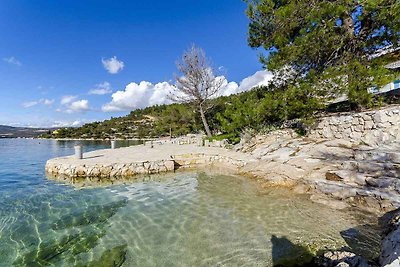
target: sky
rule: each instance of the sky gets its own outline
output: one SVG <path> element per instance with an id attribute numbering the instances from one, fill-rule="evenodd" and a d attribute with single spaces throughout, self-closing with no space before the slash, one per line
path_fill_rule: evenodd
<path id="1" fill-rule="evenodd" d="M 175 63 L 188 48 L 193 44 L 203 48 L 225 85 L 221 94 L 226 95 L 248 90 L 254 86 L 267 83 L 272 75 L 263 69 L 258 59 L 259 51 L 250 48 L 247 43 L 248 20 L 245 14 L 246 4 L 240 0 L 196 0 L 110 1 L 68 0 L 63 1 L 1 0 L 0 5 L 0 35 L 2 39 L 0 43 L 0 124 L 16 126 L 45 127 L 77 126 L 87 122 L 98 121 L 128 114 L 131 110 L 157 104 L 170 103 L 166 96 L 174 83 L 174 75 L 177 71 Z"/>

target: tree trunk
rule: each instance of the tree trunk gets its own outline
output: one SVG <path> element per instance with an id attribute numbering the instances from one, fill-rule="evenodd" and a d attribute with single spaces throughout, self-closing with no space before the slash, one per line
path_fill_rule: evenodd
<path id="1" fill-rule="evenodd" d="M 206 133 L 208 137 L 211 137 L 212 135 L 207 121 L 203 110 L 202 106 L 200 106 L 199 109 L 201 117 Z"/>

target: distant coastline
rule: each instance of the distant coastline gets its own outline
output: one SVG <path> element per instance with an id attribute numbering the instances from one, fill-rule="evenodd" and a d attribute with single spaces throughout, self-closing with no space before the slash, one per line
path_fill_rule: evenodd
<path id="1" fill-rule="evenodd" d="M 21 127 L 17 127 L 4 125 L 0 125 L 0 138 L 34 138 L 39 136 L 43 134 L 49 133 L 55 130 L 57 128 L 39 128 Z"/>

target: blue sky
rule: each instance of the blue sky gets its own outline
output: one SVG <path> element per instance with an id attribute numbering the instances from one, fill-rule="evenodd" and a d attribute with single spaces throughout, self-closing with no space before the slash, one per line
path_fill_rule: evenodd
<path id="1" fill-rule="evenodd" d="M 148 105 L 165 103 L 163 92 L 172 84 L 173 75 L 176 71 L 175 62 L 181 55 L 193 43 L 203 48 L 212 60 L 216 68 L 221 70 L 227 81 L 227 93 L 245 90 L 268 79 L 269 74 L 265 72 L 257 72 L 263 69 L 258 60 L 258 52 L 247 46 L 247 31 L 248 21 L 245 15 L 246 4 L 239 0 L 204 0 L 200 1 L 184 0 L 167 1 L 163 0 L 143 1 L 61 1 L 1 0 L 0 5 L 0 34 L 2 38 L 0 45 L 0 124 L 35 126 L 71 125 L 96 120 L 101 120 L 129 113 L 130 109 L 143 107 Z"/>

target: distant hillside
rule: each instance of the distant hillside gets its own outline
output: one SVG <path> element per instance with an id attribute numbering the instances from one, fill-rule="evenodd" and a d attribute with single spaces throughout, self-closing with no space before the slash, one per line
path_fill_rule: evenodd
<path id="1" fill-rule="evenodd" d="M 61 128 L 48 134 L 48 133 L 41 134 L 41 137 L 48 138 L 69 138 L 102 139 L 109 139 L 116 138 L 121 139 L 144 138 L 151 138 L 171 135 L 176 136 L 183 135 L 188 133 L 197 132 L 202 128 L 201 123 L 197 118 L 194 110 L 187 105 L 181 104 L 173 104 L 171 105 L 163 105 L 150 107 L 133 111 L 128 116 L 113 118 L 100 122 L 89 123 L 77 128 Z"/>
<path id="2" fill-rule="evenodd" d="M 0 125 L 0 138 L 16 138 L 20 137 L 27 138 L 37 137 L 42 134 L 46 134 L 51 132 L 54 129 L 38 128 L 18 127 L 13 127 L 4 125 Z"/>
<path id="3" fill-rule="evenodd" d="M 203 130 L 203 126 L 200 118 L 193 105 L 187 104 L 170 104 L 168 105 L 158 105 L 132 111 L 126 116 L 113 118 L 100 122 L 95 122 L 89 123 L 77 128 L 61 128 L 48 134 L 40 135 L 44 138 L 109 139 L 117 138 L 122 139 L 147 138 L 153 138 L 169 136 L 177 137 L 191 133 L 197 133 Z M 249 99 L 253 106 L 265 93 L 265 88 L 258 88 L 250 91 L 234 95 L 220 97 L 210 100 L 213 107 L 207 114 L 208 123 L 215 133 L 223 133 L 232 134 L 229 132 L 224 132 L 221 122 L 225 116 L 223 113 L 227 110 L 227 106 L 232 106 L 237 107 Z M 245 110 L 238 110 L 237 113 L 245 115 Z M 241 132 L 239 126 L 236 132 Z"/>

